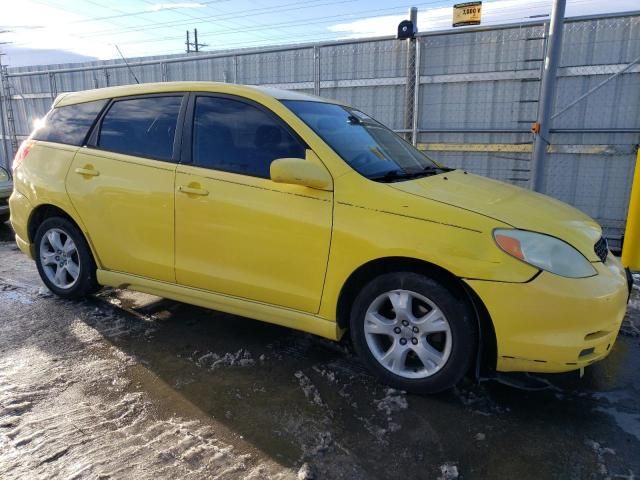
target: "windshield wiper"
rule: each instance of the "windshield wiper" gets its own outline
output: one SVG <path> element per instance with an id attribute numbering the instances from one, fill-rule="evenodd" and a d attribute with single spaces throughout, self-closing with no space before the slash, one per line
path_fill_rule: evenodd
<path id="1" fill-rule="evenodd" d="M 386 182 L 391 182 L 399 180 L 404 180 L 443 173 L 449 172 L 455 170 L 454 168 L 441 167 L 433 165 L 427 165 L 427 167 L 409 170 L 404 170 L 400 169 L 387 171 L 383 174 L 370 176 L 368 178 L 375 181 Z"/>
<path id="2" fill-rule="evenodd" d="M 442 167 L 434 165 L 427 165 L 421 170 L 424 172 L 444 172 L 444 173 L 453 171 L 455 170 L 454 168 Z"/>
<path id="3" fill-rule="evenodd" d="M 375 181 L 386 182 L 392 182 L 398 180 L 404 180 L 418 176 L 424 175 L 422 171 L 418 172 L 408 172 L 403 170 L 397 169 L 399 170 L 392 170 L 388 171 L 383 174 L 370 176 L 368 178 Z"/>

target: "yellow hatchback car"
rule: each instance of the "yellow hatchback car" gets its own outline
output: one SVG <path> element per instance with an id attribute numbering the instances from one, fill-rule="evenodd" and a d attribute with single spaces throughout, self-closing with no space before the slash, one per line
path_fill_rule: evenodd
<path id="1" fill-rule="evenodd" d="M 62 298 L 77 298 L 93 293 L 102 285 L 135 290 L 294 328 L 338 341 L 348 329 L 360 359 L 390 385 L 413 392 L 430 393 L 453 387 L 467 372 L 558 372 L 579 369 L 608 355 L 615 341 L 629 297 L 629 276 L 609 251 L 598 224 L 576 209 L 545 196 L 437 164 L 365 113 L 329 100 L 275 89 L 202 82 L 180 82 L 109 88 L 59 95 L 43 123 L 21 146 L 13 163 L 14 191 L 10 199 L 11 219 L 19 248 L 34 259 L 44 284 Z"/>

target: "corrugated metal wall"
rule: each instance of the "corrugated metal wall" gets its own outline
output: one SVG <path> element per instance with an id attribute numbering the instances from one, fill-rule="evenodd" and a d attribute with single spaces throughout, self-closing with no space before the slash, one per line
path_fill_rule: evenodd
<path id="1" fill-rule="evenodd" d="M 417 143 L 433 157 L 446 164 L 527 187 L 529 180 L 532 137 L 529 128 L 536 119 L 542 66 L 546 45 L 546 25 L 543 21 L 489 28 L 472 28 L 424 34 L 419 37 L 415 99 L 406 99 L 409 46 L 407 42 L 388 38 L 303 45 L 273 49 L 228 51 L 217 55 L 168 56 L 129 60 L 140 82 L 183 80 L 202 80 L 276 86 L 336 99 L 360 108 L 396 130 L 406 129 L 406 101 L 415 102 L 417 117 Z M 640 54 L 640 13 L 570 20 L 566 22 L 555 109 L 556 113 L 630 64 L 634 64 L 553 120 L 550 142 L 556 150 L 549 154 L 543 170 L 544 192 L 579 207 L 602 224 L 611 240 L 619 239 L 624 227 L 634 161 L 634 148 L 640 141 L 640 67 L 636 63 Z M 119 60 L 81 64 L 14 68 L 7 69 L 18 142 L 29 133 L 33 120 L 43 116 L 57 93 L 133 83 L 133 75 Z M 0 159 L 4 155 L 0 143 Z"/>

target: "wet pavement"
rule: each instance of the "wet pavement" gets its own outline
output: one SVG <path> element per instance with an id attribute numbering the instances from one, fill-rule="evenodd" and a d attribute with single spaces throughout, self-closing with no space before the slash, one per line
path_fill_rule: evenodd
<path id="1" fill-rule="evenodd" d="M 1 225 L 0 236 L 0 479 L 83 478 L 359 479 L 550 478 L 573 479 L 635 478 L 640 472 L 640 292 L 636 287 L 622 332 L 609 358 L 587 369 L 581 380 L 576 373 L 547 376 L 548 388 L 542 391 L 524 391 L 493 382 L 467 383 L 445 394 L 424 398 L 389 389 L 370 376 L 347 346 L 284 328 L 137 293 L 109 289 L 78 303 L 56 299 L 41 285 L 34 265 L 12 243 L 8 225 Z"/>

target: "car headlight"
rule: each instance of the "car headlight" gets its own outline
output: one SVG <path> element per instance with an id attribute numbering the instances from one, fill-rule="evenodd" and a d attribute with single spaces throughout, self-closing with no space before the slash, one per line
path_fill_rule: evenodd
<path id="1" fill-rule="evenodd" d="M 496 244 L 506 253 L 522 261 L 540 269 L 565 277 L 580 278 L 596 275 L 597 272 L 591 263 L 576 249 L 564 241 L 548 235 L 528 231 L 513 229 L 496 229 L 493 233 Z"/>

